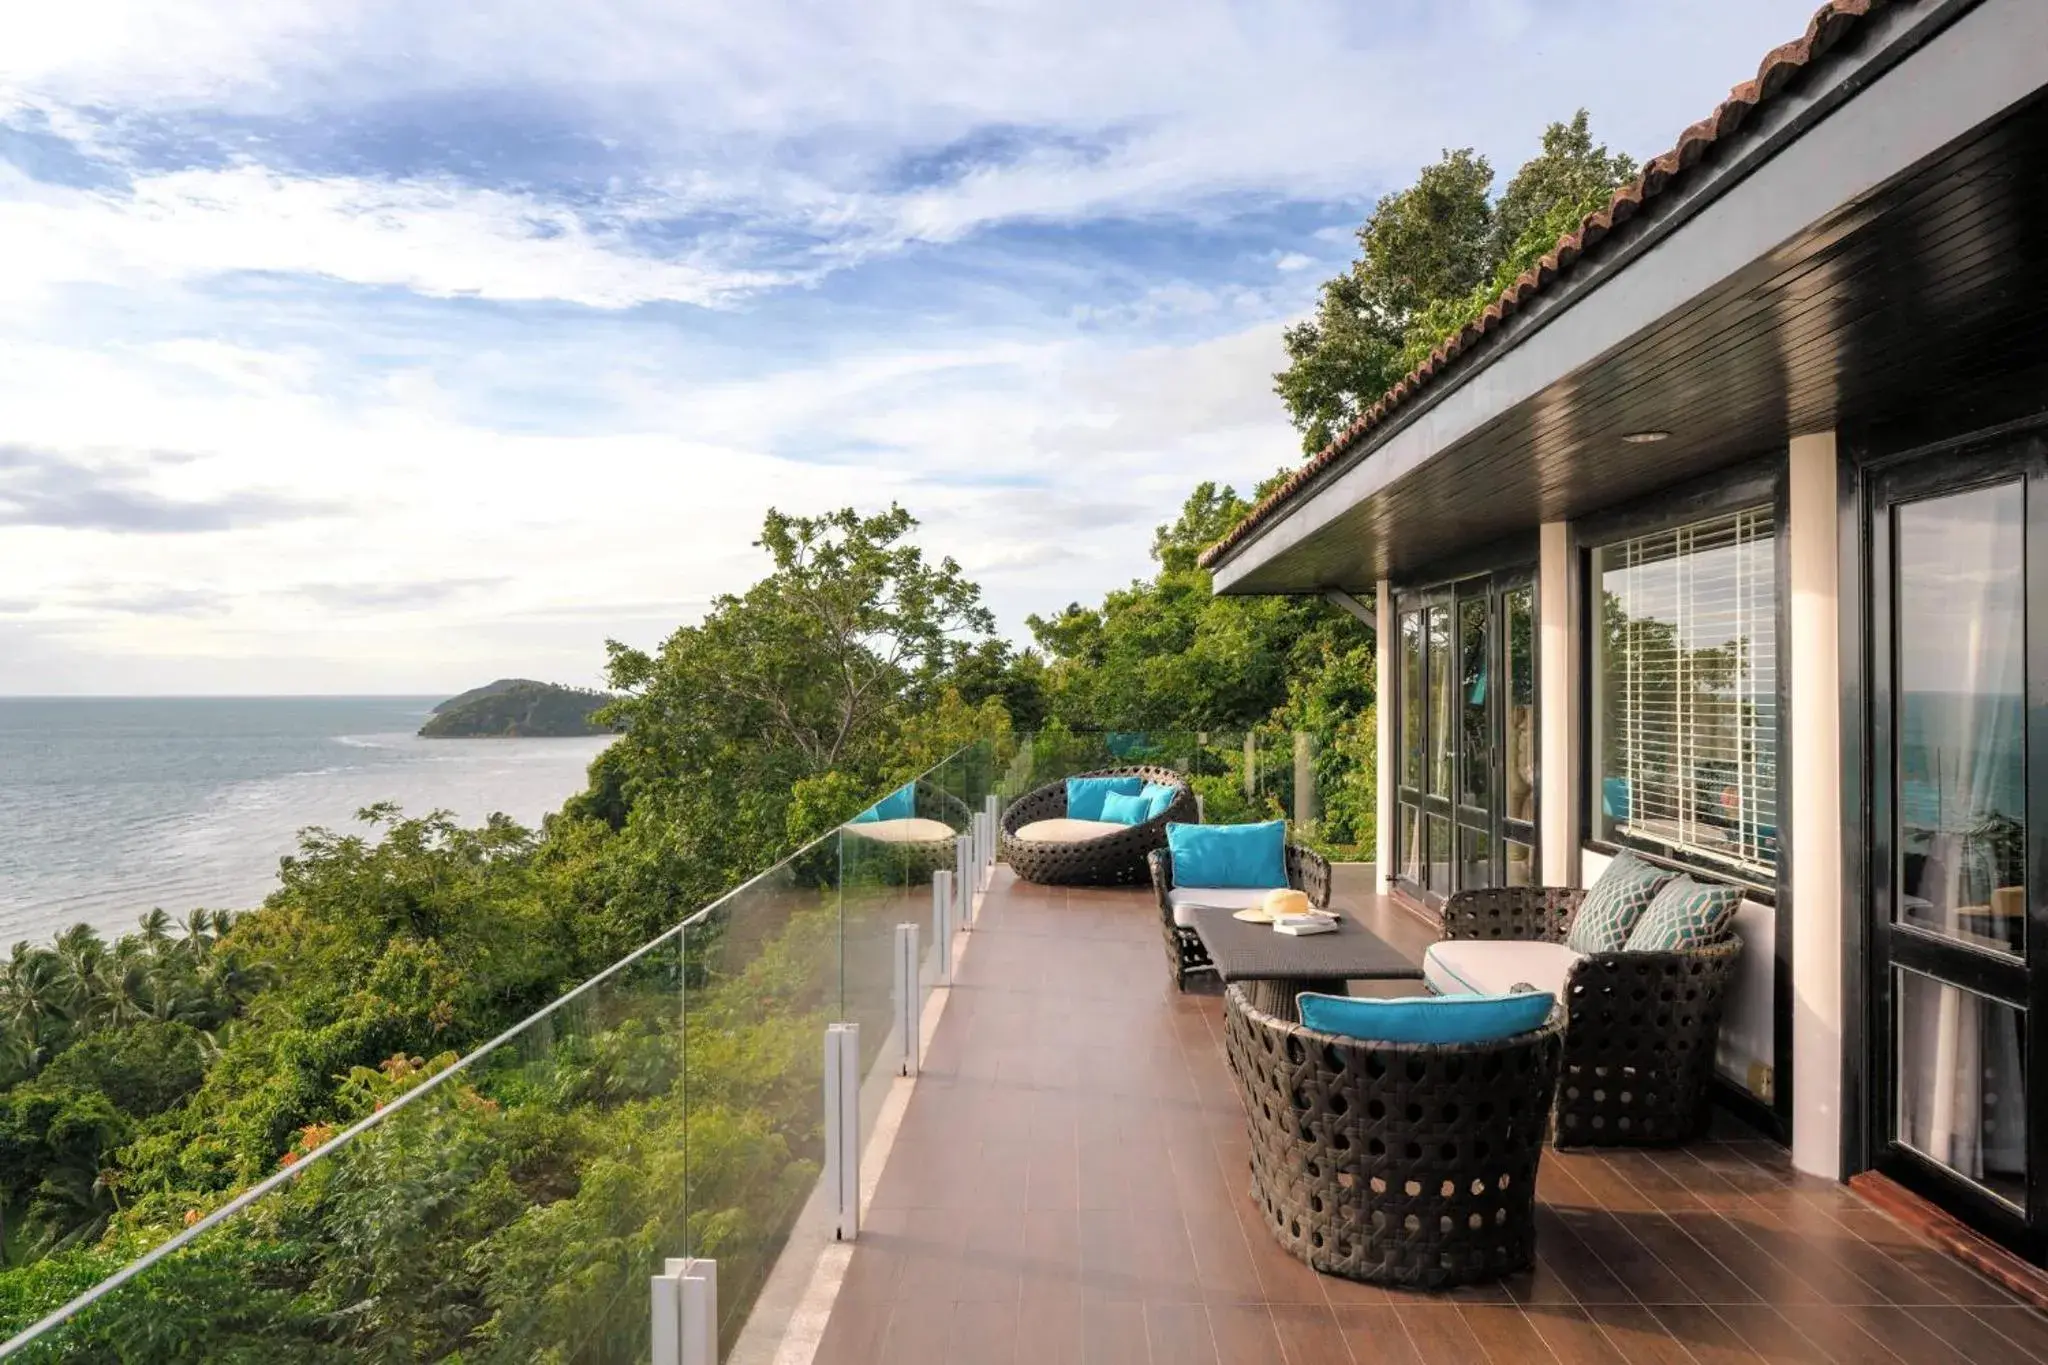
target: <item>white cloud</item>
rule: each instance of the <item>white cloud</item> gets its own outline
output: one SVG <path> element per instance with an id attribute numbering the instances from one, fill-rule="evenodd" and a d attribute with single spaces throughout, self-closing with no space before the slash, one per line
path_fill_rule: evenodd
<path id="1" fill-rule="evenodd" d="M 981 577 L 1006 626 L 1144 573 L 1151 529 L 1204 477 L 1248 486 L 1299 453 L 1270 389 L 1282 325 L 1353 245 L 1350 219 L 1446 146 L 1477 145 L 1505 170 L 1533 151 L 1542 123 L 1589 103 L 1600 135 L 1633 153 L 1656 152 L 1804 19 L 1811 0 L 1700 0 L 1665 6 L 1473 0 L 1461 4 L 1100 0 L 828 6 L 791 0 L 416 5 L 410 0 L 78 0 L 0 10 L 0 119 L 53 131 L 102 174 L 36 178 L 0 160 L 0 446 L 39 452 L 38 525 L 0 525 L 0 690 L 430 690 L 520 671 L 594 681 L 607 633 L 647 642 L 757 575 L 760 512 L 903 502 L 927 522 L 921 540 Z M 118 498 L 93 503 L 75 471 L 116 471 Z M 153 508 L 176 533 L 119 531 Z M 498 101 L 479 125 L 456 117 L 482 96 Z"/>

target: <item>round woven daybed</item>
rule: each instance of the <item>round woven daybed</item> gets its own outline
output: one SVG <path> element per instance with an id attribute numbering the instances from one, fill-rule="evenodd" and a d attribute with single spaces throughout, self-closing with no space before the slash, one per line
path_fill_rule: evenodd
<path id="1" fill-rule="evenodd" d="M 1036 789 L 1012 803 L 1002 818 L 1002 856 L 1020 879 L 1040 884 L 1079 886 L 1135 886 L 1149 883 L 1148 854 L 1166 846 L 1166 824 L 1199 822 L 1195 795 L 1178 772 L 1165 768 L 1141 765 L 1102 769 L 1075 777 L 1135 776 L 1147 782 L 1171 785 L 1179 789 L 1164 812 L 1136 825 L 1066 819 L 1066 779 Z"/>
<path id="2" fill-rule="evenodd" d="M 970 827 L 971 813 L 964 800 L 922 779 L 914 785 L 914 817 L 847 823 L 841 827 L 842 836 L 900 848 L 907 860 L 911 881 L 927 881 L 933 871 L 954 867 L 956 838 Z"/>
<path id="3" fill-rule="evenodd" d="M 1561 1011 L 1541 1028 L 1493 1043 L 1417 1044 L 1369 1041 L 1316 1031 L 1253 1007 L 1241 983 L 1226 989 L 1225 1047 L 1249 1120 L 1252 1194 L 1268 1230 L 1285 1249 L 1321 1273 L 1428 1292 L 1492 1280 L 1527 1269 L 1535 1262 L 1535 1188 L 1564 1041 Z"/>

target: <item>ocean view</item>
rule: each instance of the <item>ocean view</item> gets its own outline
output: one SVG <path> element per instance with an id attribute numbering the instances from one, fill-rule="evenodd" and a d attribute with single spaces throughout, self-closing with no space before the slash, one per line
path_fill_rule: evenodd
<path id="1" fill-rule="evenodd" d="M 118 934 L 154 905 L 178 915 L 194 907 L 238 909 L 255 905 L 274 887 L 278 859 L 294 849 L 297 831 L 308 825 L 347 826 L 362 806 L 391 799 L 413 814 L 444 807 L 471 824 L 498 810 L 532 826 L 582 786 L 586 766 L 608 739 L 419 739 L 414 733 L 439 697 L 0 699 L 0 947 L 22 939 L 40 942 L 78 921 Z"/>

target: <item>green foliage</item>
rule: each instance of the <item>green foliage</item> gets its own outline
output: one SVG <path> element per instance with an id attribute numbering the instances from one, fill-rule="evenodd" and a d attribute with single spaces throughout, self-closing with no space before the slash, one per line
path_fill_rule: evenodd
<path id="1" fill-rule="evenodd" d="M 523 679 L 505 679 L 462 694 L 438 705 L 418 733 L 427 738 L 479 737 L 561 737 L 597 735 L 610 732 L 611 727 L 592 718 L 613 699 L 604 693 Z"/>
<path id="2" fill-rule="evenodd" d="M 1582 108 L 1569 123 L 1552 123 L 1543 134 L 1541 152 L 1521 167 L 1496 201 L 1488 202 L 1493 169 L 1469 148 L 1452 151 L 1421 171 L 1415 185 L 1382 198 L 1358 234 L 1362 254 L 1345 273 L 1324 283 L 1314 315 L 1289 328 L 1283 336 L 1290 363 L 1274 382 L 1308 453 L 1319 451 L 1430 354 L 1435 347 L 1480 314 L 1500 293 L 1635 172 L 1633 160 L 1592 141 L 1588 114 Z"/>

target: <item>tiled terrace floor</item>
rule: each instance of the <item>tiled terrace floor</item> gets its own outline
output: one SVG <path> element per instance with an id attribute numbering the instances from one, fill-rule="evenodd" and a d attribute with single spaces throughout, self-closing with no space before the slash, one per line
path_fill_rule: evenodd
<path id="1" fill-rule="evenodd" d="M 1393 1292 L 1314 1274 L 1267 1238 L 1248 1199 L 1243 1123 L 1221 1045 L 1220 997 L 1172 992 L 1149 894 L 1032 888 L 1000 870 L 880 1184 L 817 1358 L 822 1365 L 1138 1362 L 1184 1365 L 1236 1362 L 1565 1365 L 1581 1362 L 2048 1362 L 2048 1322 L 1832 1184 L 1794 1176 L 1774 1144 L 1733 1134 L 1677 1151 L 1545 1155 L 1538 1268 L 1504 1285 L 1437 1298 Z M 1428 930 L 1396 908 L 1353 897 L 1344 903 L 1418 955 Z"/>

